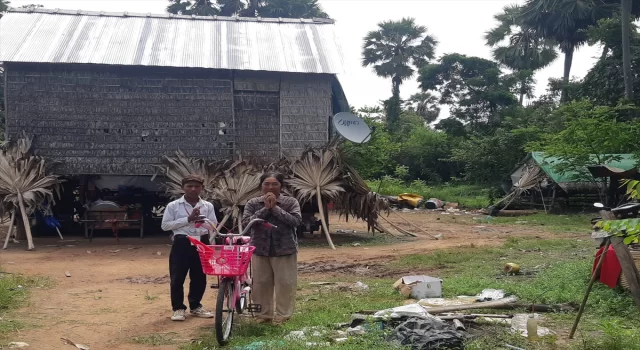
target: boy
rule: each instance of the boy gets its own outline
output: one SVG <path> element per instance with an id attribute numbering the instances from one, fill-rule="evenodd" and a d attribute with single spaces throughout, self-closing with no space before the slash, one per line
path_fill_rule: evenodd
<path id="1" fill-rule="evenodd" d="M 164 212 L 161 228 L 165 231 L 173 231 L 173 243 L 169 258 L 171 300 L 173 312 L 171 321 L 184 321 L 186 317 L 186 307 L 184 303 L 184 294 L 183 285 L 188 273 L 190 278 L 188 301 L 191 315 L 204 318 L 214 318 L 213 313 L 204 310 L 200 303 L 206 289 L 206 276 L 203 272 L 198 252 L 195 246 L 188 240 L 187 236 L 199 239 L 205 244 L 209 244 L 208 231 L 204 228 L 196 229 L 194 225 L 200 215 L 205 215 L 212 223 L 217 224 L 214 208 L 212 204 L 200 198 L 204 182 L 202 177 L 195 175 L 189 175 L 182 180 L 182 187 L 185 193 L 183 197 L 168 204 Z"/>

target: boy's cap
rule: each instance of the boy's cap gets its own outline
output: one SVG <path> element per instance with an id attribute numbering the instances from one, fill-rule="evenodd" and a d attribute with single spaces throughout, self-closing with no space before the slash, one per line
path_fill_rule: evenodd
<path id="1" fill-rule="evenodd" d="M 184 177 L 182 180 L 182 186 L 183 186 L 190 182 L 195 182 L 200 184 L 204 184 L 204 179 L 199 175 L 191 175 Z"/>

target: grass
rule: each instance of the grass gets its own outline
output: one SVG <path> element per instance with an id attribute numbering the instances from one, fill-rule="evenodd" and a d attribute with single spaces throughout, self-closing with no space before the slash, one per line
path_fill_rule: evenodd
<path id="1" fill-rule="evenodd" d="M 158 297 L 159 296 L 151 295 L 150 296 L 148 289 L 145 293 L 145 300 L 148 301 L 153 301 L 157 299 Z"/>
<path id="2" fill-rule="evenodd" d="M 471 244 L 454 249 L 403 256 L 388 264 L 389 270 L 405 270 L 409 268 L 433 271 L 430 275 L 442 278 L 444 297 L 454 297 L 460 295 L 474 295 L 487 288 L 503 289 L 509 294 L 517 295 L 522 303 L 579 303 L 584 295 L 592 266 L 594 247 L 592 241 L 572 238 L 544 240 L 529 238 L 509 238 L 502 247 L 480 248 Z M 300 281 L 296 313 L 289 323 L 281 327 L 254 324 L 244 319 L 235 329 L 232 344 L 239 349 L 254 349 L 245 345 L 260 342 L 267 345 L 256 349 L 307 349 L 305 342 L 327 342 L 331 337 L 325 335 L 299 342 L 286 340 L 285 336 L 292 331 L 314 326 L 327 331 L 331 330 L 336 323 L 349 321 L 351 313 L 361 310 L 382 309 L 402 305 L 405 301 L 391 286 L 394 279 L 363 279 L 343 275 L 339 280 L 352 283 L 359 279 L 370 286 L 369 290 L 361 294 L 328 290 L 310 285 L 305 281 Z M 593 289 L 575 341 L 568 342 L 550 336 L 537 342 L 528 342 L 526 338 L 514 334 L 502 327 L 487 327 L 469 341 L 466 348 L 475 350 L 504 349 L 506 344 L 526 349 L 566 349 L 581 350 L 602 349 L 607 350 L 640 349 L 640 315 L 632 300 L 626 293 L 596 283 Z M 361 337 L 351 337 L 348 342 L 318 347 L 336 349 L 393 349 L 384 339 L 389 330 L 378 330 Z M 564 339 L 576 313 L 546 314 L 545 326 L 559 333 Z M 209 333 L 197 343 L 187 346 L 187 350 L 217 349 L 214 335 Z M 525 274 L 521 276 L 505 276 L 501 271 L 506 262 L 518 263 Z"/>
<path id="3" fill-rule="evenodd" d="M 481 219 L 493 224 L 510 225 L 520 225 L 528 227 L 542 227 L 546 230 L 557 232 L 578 232 L 583 233 L 590 228 L 590 219 L 597 215 L 580 214 L 564 215 L 559 215 L 539 213 L 530 216 L 514 217 L 494 217 L 488 220 L 484 218 Z"/>
<path id="4" fill-rule="evenodd" d="M 435 198 L 448 202 L 457 202 L 462 208 L 472 209 L 485 208 L 490 205 L 489 193 L 489 189 L 473 185 L 457 185 L 447 184 L 431 186 L 421 181 L 415 181 L 410 183 L 406 183 L 394 178 L 386 177 L 381 180 L 367 181 L 367 183 L 372 190 L 384 195 L 394 196 L 403 193 L 416 193 L 426 198 L 424 199 Z"/>
<path id="5" fill-rule="evenodd" d="M 178 334 L 174 333 L 168 333 L 164 334 L 151 334 L 137 337 L 133 338 L 133 342 L 139 344 L 150 346 L 174 345 L 176 344 L 174 337 Z"/>
<path id="6" fill-rule="evenodd" d="M 41 277 L 29 277 L 0 272 L 0 340 L 3 342 L 7 340 L 9 335 L 25 327 L 24 323 L 12 319 L 12 314 L 14 310 L 24 305 L 28 301 L 29 295 L 29 291 L 34 288 L 50 288 L 54 282 L 50 279 Z"/>

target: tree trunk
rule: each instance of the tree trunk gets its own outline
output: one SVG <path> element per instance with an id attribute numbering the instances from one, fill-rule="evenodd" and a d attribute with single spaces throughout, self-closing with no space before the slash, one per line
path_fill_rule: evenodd
<path id="1" fill-rule="evenodd" d="M 563 82 L 561 98 L 561 103 L 567 103 L 569 98 L 568 93 L 568 89 L 571 69 L 575 48 L 572 46 L 566 50 L 565 55 L 564 67 Z"/>
<path id="2" fill-rule="evenodd" d="M 401 82 L 399 78 L 395 77 L 393 77 L 392 80 L 392 96 L 395 97 L 399 98 L 400 96 L 400 86 Z"/>
<path id="3" fill-rule="evenodd" d="M 16 215 L 15 214 L 15 208 L 11 213 L 11 217 L 9 226 L 6 239 L 5 240 L 4 244 L 3 249 L 7 249 L 9 240 L 11 235 L 13 231 L 14 223 Z"/>
<path id="4" fill-rule="evenodd" d="M 336 249 L 333 243 L 326 223 L 324 209 L 321 197 L 320 187 L 318 185 L 317 187 L 317 193 L 316 193 L 318 208 L 320 216 L 322 227 L 328 242 L 331 248 L 334 250 Z"/>
<path id="5" fill-rule="evenodd" d="M 525 93 L 526 95 L 526 84 L 525 80 L 523 80 L 519 83 L 521 84 L 520 88 L 520 92 L 519 101 L 520 105 L 523 106 L 524 98 Z"/>
<path id="6" fill-rule="evenodd" d="M 623 60 L 623 70 L 625 89 L 625 99 L 631 102 L 634 98 L 633 83 L 633 79 L 631 67 L 630 37 L 630 21 L 631 23 L 630 15 L 632 3 L 632 0 L 621 0 L 622 28 L 622 38 Z"/>
<path id="7" fill-rule="evenodd" d="M 27 238 L 28 244 L 28 250 L 34 250 L 35 248 L 33 241 L 31 230 L 26 209 L 25 208 L 23 198 L 21 193 L 18 193 L 19 206 L 20 208 L 24 226 Z"/>

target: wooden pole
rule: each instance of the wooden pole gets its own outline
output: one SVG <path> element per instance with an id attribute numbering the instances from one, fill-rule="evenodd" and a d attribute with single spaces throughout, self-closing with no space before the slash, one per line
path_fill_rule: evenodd
<path id="1" fill-rule="evenodd" d="M 399 214 L 395 212 L 391 212 L 393 213 L 404 221 L 408 223 L 414 227 L 415 228 L 419 230 L 423 233 L 430 236 L 435 239 L 437 239 L 436 237 L 430 234 L 418 226 L 408 220 Z"/>
<path id="2" fill-rule="evenodd" d="M 613 236 L 610 239 L 617 257 L 622 268 L 622 271 L 628 283 L 630 292 L 638 308 L 640 309 L 640 282 L 638 270 L 635 264 L 635 262 L 627 246 L 624 242 L 624 237 Z"/>
<path id="3" fill-rule="evenodd" d="M 27 238 L 28 244 L 28 250 L 30 251 L 35 249 L 32 236 L 31 229 L 30 225 L 28 221 L 28 217 L 27 212 L 25 208 L 23 199 L 22 195 L 19 191 L 17 195 L 18 197 L 19 205 Z"/>
<path id="4" fill-rule="evenodd" d="M 582 302 L 570 333 L 569 339 L 573 339 L 578 325 L 585 308 L 586 304 L 592 288 L 595 281 L 598 277 L 602 266 L 608 251 L 611 242 L 609 238 L 607 238 L 607 241 L 601 254 L 597 265 L 593 273 Z"/>
<path id="5" fill-rule="evenodd" d="M 416 237 L 418 236 L 414 234 L 399 227 L 387 219 L 381 216 L 381 218 L 398 231 L 406 235 L 414 237 Z M 438 239 L 436 238 L 432 236 L 434 239 Z"/>
<path id="6" fill-rule="evenodd" d="M 467 310 L 476 309 L 489 309 L 515 303 L 518 301 L 518 298 L 514 296 L 510 296 L 499 300 L 477 303 L 458 305 L 444 306 L 429 308 L 425 309 L 431 314 L 434 315 L 451 312 Z"/>
<path id="7" fill-rule="evenodd" d="M 3 249 L 7 249 L 9 240 L 13 230 L 16 213 L 15 215 L 15 208 L 11 213 L 10 225 L 9 226 L 8 231 L 4 244 Z"/>
<path id="8" fill-rule="evenodd" d="M 328 242 L 331 248 L 334 250 L 336 249 L 332 241 L 327 225 L 325 218 L 325 214 L 323 209 L 323 205 L 321 197 L 320 186 L 318 185 L 316 189 L 317 191 L 316 193 L 318 208 L 320 216 L 322 227 Z"/>

